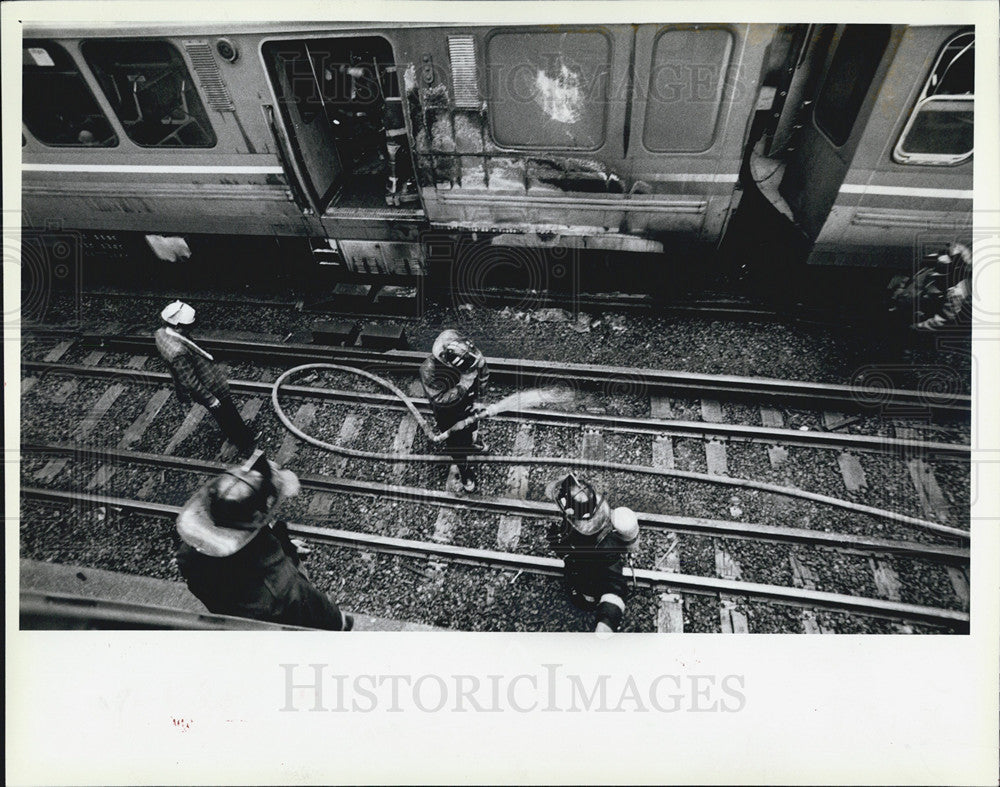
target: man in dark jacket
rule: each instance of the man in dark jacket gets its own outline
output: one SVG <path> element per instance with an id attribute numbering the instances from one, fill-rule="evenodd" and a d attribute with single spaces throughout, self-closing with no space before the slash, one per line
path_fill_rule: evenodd
<path id="1" fill-rule="evenodd" d="M 628 555 L 637 548 L 639 536 L 638 522 L 634 512 L 624 506 L 611 510 L 605 498 L 594 490 L 593 486 L 572 473 L 547 485 L 546 495 L 557 503 L 562 515 L 561 522 L 550 525 L 547 535 L 551 549 L 564 561 L 566 582 L 571 600 L 578 608 L 596 613 L 596 632 L 616 632 L 623 619 L 628 586 L 623 567 Z"/>
<path id="2" fill-rule="evenodd" d="M 166 325 L 156 331 L 154 335 L 157 348 L 167 365 L 173 379 L 179 400 L 186 404 L 193 400 L 206 407 L 213 416 L 224 434 L 242 451 L 249 452 L 254 448 L 255 438 L 243 421 L 233 402 L 227 382 L 214 363 L 214 357 L 191 339 L 190 332 L 195 320 L 195 310 L 186 303 L 175 301 L 167 306 L 160 315 Z"/>
<path id="3" fill-rule="evenodd" d="M 300 563 L 298 549 L 289 537 L 284 522 L 270 523 L 278 503 L 299 493 L 299 482 L 294 473 L 280 469 L 257 452 L 245 465 L 231 469 L 202 486 L 187 502 L 177 518 L 176 527 L 182 543 L 176 553 L 178 567 L 192 593 L 212 612 L 292 625 L 337 631 L 352 629 L 353 619 L 343 613 L 327 596 L 312 585 Z"/>
<path id="4" fill-rule="evenodd" d="M 489 378 L 489 371 L 483 354 L 466 338 L 454 330 L 448 329 L 441 333 L 434 342 L 431 354 L 420 367 L 420 378 L 425 394 L 430 402 L 439 430 L 443 432 L 473 415 L 479 406 L 476 402 Z M 476 476 L 468 461 L 469 454 L 485 452 L 486 448 L 479 440 L 477 427 L 473 425 L 449 435 L 445 444 L 457 464 L 463 489 L 472 493 L 476 488 Z"/>

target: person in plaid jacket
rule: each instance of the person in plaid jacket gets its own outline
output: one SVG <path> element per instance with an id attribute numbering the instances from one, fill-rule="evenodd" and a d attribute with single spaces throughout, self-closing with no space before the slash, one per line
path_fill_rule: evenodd
<path id="1" fill-rule="evenodd" d="M 214 363 L 214 357 L 190 338 L 190 332 L 195 320 L 195 310 L 185 302 L 174 301 L 160 313 L 165 325 L 155 332 L 154 337 L 158 351 L 167 364 L 175 385 L 177 396 L 182 403 L 186 404 L 193 400 L 207 408 L 214 417 L 223 433 L 242 451 L 249 452 L 256 446 L 254 436 L 243 421 L 232 400 L 227 381 Z"/>

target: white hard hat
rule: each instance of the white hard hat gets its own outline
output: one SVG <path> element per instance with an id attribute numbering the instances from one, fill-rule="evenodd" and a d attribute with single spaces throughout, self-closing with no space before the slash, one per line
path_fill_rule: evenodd
<path id="1" fill-rule="evenodd" d="M 179 300 L 171 303 L 161 312 L 161 316 L 164 321 L 173 326 L 182 325 L 189 325 L 193 323 L 195 318 L 195 309 L 189 305 Z"/>
<path id="2" fill-rule="evenodd" d="M 614 529 L 626 542 L 630 542 L 636 539 L 639 534 L 639 525 L 637 517 L 634 511 L 626 507 L 618 507 L 613 510 L 612 515 L 612 520 Z"/>

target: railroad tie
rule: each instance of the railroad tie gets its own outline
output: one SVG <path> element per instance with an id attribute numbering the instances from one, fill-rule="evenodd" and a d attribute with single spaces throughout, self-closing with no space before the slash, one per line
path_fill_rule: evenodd
<path id="1" fill-rule="evenodd" d="M 672 437 L 665 435 L 658 435 L 653 439 L 652 448 L 652 456 L 653 466 L 669 469 L 675 469 L 675 462 Z M 672 420 L 675 416 L 669 398 L 664 396 L 650 395 L 650 408 L 652 417 L 661 420 Z"/>
<path id="2" fill-rule="evenodd" d="M 43 357 L 43 361 L 53 363 L 59 361 L 71 347 L 75 344 L 75 340 L 65 340 L 60 342 Z"/>
<path id="3" fill-rule="evenodd" d="M 769 428 L 784 428 L 784 419 L 782 411 L 770 406 L 762 405 L 760 408 L 761 421 L 763 426 Z M 772 467 L 778 467 L 787 461 L 788 457 L 787 449 L 782 446 L 776 445 L 771 446 L 767 449 L 769 461 Z"/>
<path id="4" fill-rule="evenodd" d="M 824 411 L 822 415 L 822 419 L 824 427 L 827 431 L 835 431 L 852 422 L 854 420 L 843 412 L 833 411 Z"/>
<path id="5" fill-rule="evenodd" d="M 142 370 L 145 366 L 149 356 L 143 355 L 137 355 L 130 358 L 126 365 L 128 368 L 136 370 Z"/>
<path id="6" fill-rule="evenodd" d="M 450 543 L 453 538 L 454 532 L 459 520 L 456 510 L 448 507 L 440 507 L 434 525 L 434 530 L 431 537 L 436 543 Z M 453 464 L 449 466 L 448 475 L 445 482 L 445 491 L 453 490 L 457 491 L 462 489 L 461 477 L 457 465 Z M 405 537 L 411 532 L 408 525 L 396 525 L 394 536 L 399 537 Z"/>
<path id="7" fill-rule="evenodd" d="M 684 633 L 683 596 L 675 592 L 661 592 L 659 596 L 656 617 L 656 632 L 661 633 Z M 666 551 L 657 560 L 655 569 L 669 573 L 680 573 L 680 554 L 679 543 L 677 535 L 671 532 L 666 534 L 665 539 L 667 546 Z"/>
<path id="8" fill-rule="evenodd" d="M 911 480 L 917 493 L 920 506 L 927 517 L 946 524 L 950 518 L 950 509 L 947 501 L 937 481 L 931 466 L 921 458 L 917 457 L 908 460 L 907 465 Z M 918 438 L 917 430 L 907 427 L 895 427 L 896 434 L 900 439 L 914 440 Z"/>
<path id="9" fill-rule="evenodd" d="M 396 455 L 405 455 L 410 453 L 418 428 L 418 423 L 412 415 L 406 413 L 401 421 L 393 441 L 392 453 Z M 397 479 L 402 476 L 408 463 L 403 462 L 397 462 L 392 465 L 391 472 L 393 477 Z"/>
<path id="10" fill-rule="evenodd" d="M 205 408 L 199 406 L 190 408 L 181 424 L 172 436 L 163 452 L 165 455 L 171 455 L 181 443 L 189 437 L 196 429 L 208 412 Z"/>
<path id="11" fill-rule="evenodd" d="M 748 633 L 748 623 L 746 615 L 737 609 L 740 597 L 720 593 L 720 624 L 723 633 Z M 741 569 L 739 564 L 724 548 L 720 539 L 713 539 L 717 574 L 720 578 L 737 580 L 741 579 Z M 706 460 L 709 474 L 727 475 L 727 466 L 725 446 L 721 441 L 711 440 L 705 444 Z"/>
<path id="12" fill-rule="evenodd" d="M 816 590 L 816 577 L 812 569 L 801 561 L 794 551 L 789 556 L 789 561 L 792 569 L 794 586 L 810 590 Z M 821 624 L 818 619 L 816 611 L 811 609 L 804 609 L 799 613 L 804 633 L 809 634 L 831 634 L 835 631 Z"/>
<path id="13" fill-rule="evenodd" d="M 900 591 L 902 584 L 896 571 L 888 559 L 870 558 L 869 562 L 873 573 L 873 577 L 878 595 L 891 601 L 897 602 L 901 600 Z M 905 634 L 912 634 L 913 630 L 910 624 L 893 623 L 892 628 L 896 633 Z"/>
<path id="14" fill-rule="evenodd" d="M 927 517 L 945 523 L 949 521 L 950 515 L 949 506 L 936 479 L 932 467 L 921 459 L 916 458 L 908 461 L 907 465 L 912 482 L 917 493 L 921 507 Z"/>
<path id="15" fill-rule="evenodd" d="M 856 492 L 867 487 L 866 474 L 857 456 L 847 452 L 840 452 L 837 459 L 843 481 L 847 490 L 851 492 Z"/>
<path id="16" fill-rule="evenodd" d="M 947 566 L 947 572 L 956 595 L 961 602 L 963 610 L 968 611 L 970 603 L 970 593 L 968 575 L 967 570 L 954 566 Z"/>
<path id="17" fill-rule="evenodd" d="M 656 632 L 661 633 L 684 633 L 683 598 L 682 594 L 667 591 L 659 594 L 656 616 Z M 656 435 L 652 441 L 652 466 L 668 469 L 675 469 L 675 461 L 671 437 L 664 435 Z M 665 538 L 667 549 L 657 560 L 656 567 L 666 572 L 675 573 L 680 572 L 680 545 L 676 533 L 668 533 Z M 669 419 L 674 417 L 669 398 L 658 396 L 650 396 L 651 414 L 656 418 Z"/>
<path id="18" fill-rule="evenodd" d="M 701 413 L 703 421 L 711 423 L 722 423 L 724 419 L 723 409 L 720 401 L 712 399 L 701 399 Z"/>
<path id="19" fill-rule="evenodd" d="M 728 472 L 726 448 L 724 443 L 715 439 L 705 442 L 705 451 L 708 474 L 727 476 Z"/>
<path id="20" fill-rule="evenodd" d="M 522 518 L 518 516 L 502 515 L 499 522 L 497 534 L 497 543 L 499 548 L 508 551 L 513 551 L 517 548 L 522 527 Z M 517 499 L 526 499 L 528 487 L 529 469 L 527 465 L 512 465 L 508 472 L 508 484 L 507 489 L 509 497 Z M 533 431 L 530 423 L 521 423 L 518 428 L 514 442 L 513 456 L 532 457 L 534 446 Z"/>
<path id="21" fill-rule="evenodd" d="M 459 522 L 457 509 L 446 507 L 441 507 L 434 525 L 434 530 L 431 539 L 437 543 L 451 543 L 453 538 L 455 529 Z"/>
<path id="22" fill-rule="evenodd" d="M 96 350 L 87 354 L 82 361 L 83 365 L 92 366 L 97 366 L 107 353 L 104 351 Z"/>
<path id="23" fill-rule="evenodd" d="M 671 420 L 676 417 L 672 409 L 671 400 L 669 397 L 652 394 L 650 396 L 650 410 L 652 418 L 662 420 Z"/>
<path id="24" fill-rule="evenodd" d="M 87 413 L 81 423 L 74 432 L 74 439 L 85 440 L 93 433 L 99 423 L 124 391 L 126 387 L 116 384 L 109 387 Z"/>
<path id="25" fill-rule="evenodd" d="M 255 421 L 265 400 L 258 398 L 253 398 L 246 401 L 240 411 L 241 418 L 248 427 Z M 217 461 L 228 462 L 232 461 L 236 456 L 238 449 L 232 442 L 227 439 L 215 457 Z"/>
<path id="26" fill-rule="evenodd" d="M 285 436 L 274 460 L 279 467 L 284 467 L 293 459 L 302 443 L 295 435 L 289 432 Z M 307 433 L 316 416 L 316 405 L 312 403 L 304 403 L 297 409 L 293 419 L 293 424 L 302 431 Z"/>
<path id="27" fill-rule="evenodd" d="M 746 614 L 736 608 L 743 597 L 726 594 L 720 594 L 720 627 L 722 633 L 748 633 L 748 620 Z M 739 563 L 722 547 L 720 539 L 713 539 L 715 550 L 716 573 L 718 578 L 741 581 L 741 568 Z"/>
<path id="28" fill-rule="evenodd" d="M 351 413 L 347 415 L 339 431 L 336 443 L 346 447 L 355 441 L 360 433 L 364 420 L 363 416 Z M 313 495 L 308 508 L 309 516 L 323 518 L 328 515 L 336 499 L 335 495 L 325 492 L 318 492 Z M 335 455 L 332 473 L 334 477 L 343 477 L 348 461 L 348 457 Z"/>
<path id="29" fill-rule="evenodd" d="M 31 390 L 37 383 L 37 378 L 29 377 L 25 378 L 21 381 L 20 392 L 21 396 L 23 396 Z"/>
<path id="30" fill-rule="evenodd" d="M 149 426 L 158 414 L 169 398 L 171 393 L 170 389 L 164 388 L 157 391 L 148 401 L 145 409 L 128 428 L 116 446 L 117 450 L 128 450 L 139 441 Z M 87 485 L 87 490 L 105 487 L 115 473 L 115 467 L 111 464 L 103 464 Z"/>

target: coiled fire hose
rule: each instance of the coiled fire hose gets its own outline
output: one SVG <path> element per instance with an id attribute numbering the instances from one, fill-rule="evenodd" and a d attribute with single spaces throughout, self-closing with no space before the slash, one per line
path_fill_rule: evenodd
<path id="1" fill-rule="evenodd" d="M 800 489 L 764 482 L 690 471 L 585 459 L 580 458 L 474 455 L 476 464 L 507 464 L 550 466 L 593 469 L 683 479 L 718 485 L 746 488 L 815 502 L 969 541 L 971 532 L 914 517 Z M 293 423 L 281 407 L 279 396 L 281 388 L 292 376 L 309 371 L 320 370 L 358 375 L 373 382 L 394 394 L 405 406 L 430 441 L 436 444 L 445 440 L 449 434 L 495 414 L 495 408 L 485 408 L 441 434 L 436 432 L 406 393 L 390 381 L 363 369 L 328 363 L 313 363 L 293 367 L 278 377 L 272 388 L 272 406 L 279 420 L 289 432 L 310 445 L 348 457 L 371 461 L 453 464 L 452 456 L 437 454 L 402 454 L 367 451 L 330 443 L 305 433 Z"/>

